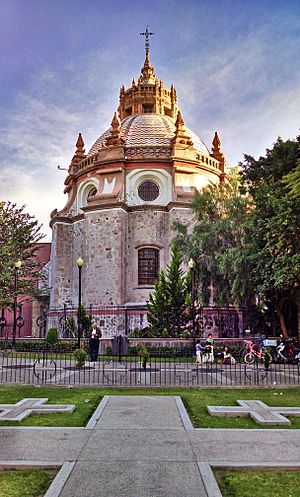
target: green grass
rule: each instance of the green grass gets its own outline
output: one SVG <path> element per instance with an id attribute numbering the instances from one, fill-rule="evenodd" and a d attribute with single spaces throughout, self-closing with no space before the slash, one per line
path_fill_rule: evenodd
<path id="1" fill-rule="evenodd" d="M 255 470 L 215 470 L 214 472 L 221 491 L 224 497 L 284 497 L 299 497 L 300 481 L 300 471 L 288 470 L 272 471 L 263 471 L 256 468 Z"/>
<path id="2" fill-rule="evenodd" d="M 73 413 L 67 413 L 41 414 L 33 414 L 19 423 L 13 422 L 0 422 L 0 426 L 68 426 L 72 427 L 85 426 L 95 409 L 98 405 L 103 395 L 97 388 L 78 388 L 74 389 L 55 387 L 44 387 L 38 388 L 30 386 L 2 386 L 0 388 L 0 403 L 16 403 L 25 397 L 42 398 L 48 398 L 48 404 L 75 404 L 75 409 Z"/>
<path id="3" fill-rule="evenodd" d="M 39 497 L 43 496 L 50 485 L 58 470 L 50 469 L 29 469 L 27 470 L 6 470 L 0 472 L 0 497 Z"/>
<path id="4" fill-rule="evenodd" d="M 33 414 L 20 423 L 6 422 L 1 422 L 0 426 L 68 426 L 72 427 L 79 426 L 85 426 L 101 399 L 105 395 L 176 395 L 181 397 L 185 405 L 193 423 L 196 428 L 235 428 L 239 429 L 266 428 L 257 424 L 251 418 L 240 418 L 212 417 L 207 413 L 207 405 L 230 405 L 235 406 L 238 399 L 258 399 L 272 406 L 287 406 L 294 407 L 300 406 L 300 388 L 269 389 L 257 388 L 144 388 L 93 388 L 79 387 L 75 388 L 59 387 L 41 387 L 8 385 L 0 385 L 0 403 L 15 403 L 25 397 L 45 397 L 49 399 L 48 404 L 75 404 L 76 408 L 73 413 L 63 414 Z M 300 429 L 300 417 L 290 417 L 292 423 L 290 429 Z"/>

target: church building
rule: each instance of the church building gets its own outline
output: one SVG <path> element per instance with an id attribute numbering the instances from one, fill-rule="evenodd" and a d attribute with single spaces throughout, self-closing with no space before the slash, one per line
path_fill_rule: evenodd
<path id="1" fill-rule="evenodd" d="M 111 127 L 98 138 L 86 154 L 82 134 L 78 136 L 75 153 L 69 167 L 64 190 L 68 197 L 65 207 L 60 211 L 54 210 L 51 215 L 52 239 L 50 284 L 51 290 L 50 309 L 61 308 L 65 305 L 76 306 L 78 301 L 78 268 L 75 262 L 80 256 L 83 260 L 82 275 L 82 302 L 87 306 L 117 306 L 145 304 L 153 288 L 160 268 L 166 269 L 170 256 L 170 245 L 175 235 L 172 225 L 176 219 L 186 223 L 191 221 L 192 215 L 189 206 L 195 192 L 210 183 L 224 182 L 226 165 L 218 134 L 214 135 L 210 150 L 197 135 L 187 127 L 178 106 L 176 89 L 173 85 L 168 89 L 156 76 L 149 55 L 149 33 L 146 29 L 146 58 L 137 81 L 133 80 L 130 88 L 121 87 L 118 107 L 112 118 Z"/>

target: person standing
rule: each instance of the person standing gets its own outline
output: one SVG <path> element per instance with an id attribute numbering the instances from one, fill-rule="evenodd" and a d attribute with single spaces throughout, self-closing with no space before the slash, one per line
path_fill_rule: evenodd
<path id="1" fill-rule="evenodd" d="M 90 337 L 89 342 L 89 349 L 90 361 L 93 362 L 97 362 L 98 358 L 100 341 L 101 333 L 100 329 L 98 328 L 96 323 L 94 322 L 92 325 Z"/>
<path id="2" fill-rule="evenodd" d="M 205 348 L 201 343 L 200 339 L 198 339 L 195 347 L 196 351 L 196 366 L 202 365 L 203 352 Z"/>
<path id="3" fill-rule="evenodd" d="M 212 364 L 214 361 L 214 342 L 212 334 L 210 333 L 207 338 L 205 342 L 205 350 L 206 358 L 207 356 L 206 362 Z"/>

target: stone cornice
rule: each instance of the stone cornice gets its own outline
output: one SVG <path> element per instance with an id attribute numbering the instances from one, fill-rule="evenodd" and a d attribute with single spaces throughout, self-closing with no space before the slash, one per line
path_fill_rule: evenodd
<path id="1" fill-rule="evenodd" d="M 81 214 L 81 213 L 72 217 L 72 218 L 68 216 L 62 216 L 58 215 L 53 217 L 48 225 L 52 228 L 55 223 L 71 224 L 70 225 L 76 222 L 84 219 L 84 214 Z"/>
<path id="2" fill-rule="evenodd" d="M 143 205 L 129 206 L 123 202 L 113 202 L 105 204 L 100 204 L 86 207 L 82 208 L 83 213 L 78 214 L 71 217 L 64 216 L 58 215 L 53 217 L 50 222 L 50 227 L 52 228 L 54 224 L 59 223 L 68 224 L 70 225 L 76 222 L 83 220 L 85 217 L 85 213 L 90 213 L 94 211 L 108 210 L 113 209 L 119 209 L 127 212 L 150 211 L 159 211 L 168 212 L 173 209 L 182 208 L 189 209 L 190 198 L 188 202 L 170 202 L 167 206 L 159 205 L 153 205 L 147 204 Z"/>

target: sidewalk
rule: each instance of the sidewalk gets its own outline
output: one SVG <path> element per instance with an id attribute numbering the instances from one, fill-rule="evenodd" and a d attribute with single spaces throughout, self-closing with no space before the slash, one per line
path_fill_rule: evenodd
<path id="1" fill-rule="evenodd" d="M 210 476 L 210 465 L 240 466 L 247 465 L 275 465 L 300 467 L 300 430 L 265 429 L 247 430 L 193 429 L 179 398 L 167 396 L 113 396 L 104 398 L 86 428 L 4 428 L 0 429 L 1 457 L 2 461 L 28 465 L 67 465 L 66 481 L 61 478 L 61 471 L 56 480 L 63 488 L 57 491 L 58 485 L 52 485 L 45 497 L 218 497 L 217 489 L 208 486 L 214 481 Z"/>
<path id="2" fill-rule="evenodd" d="M 185 430 L 178 411 L 175 399 L 171 397 L 157 397 L 111 397 L 102 415 L 89 439 L 83 448 L 74 467 L 73 471 L 62 492 L 60 497 L 197 497 L 207 497 L 188 436 Z"/>

